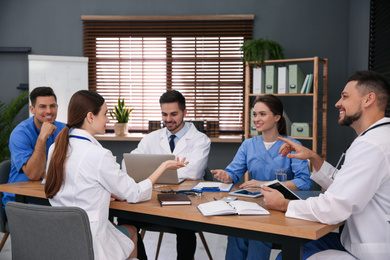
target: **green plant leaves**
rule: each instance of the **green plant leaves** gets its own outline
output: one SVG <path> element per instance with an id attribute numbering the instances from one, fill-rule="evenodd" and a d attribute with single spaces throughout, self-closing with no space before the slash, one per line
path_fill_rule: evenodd
<path id="1" fill-rule="evenodd" d="M 112 118 L 117 120 L 119 124 L 120 123 L 128 123 L 129 118 L 130 114 L 133 110 L 133 108 L 131 109 L 126 108 L 125 105 L 124 99 L 120 100 L 120 98 L 118 98 L 117 106 L 114 107 L 114 112 L 110 111 L 110 114 Z"/>
<path id="2" fill-rule="evenodd" d="M 28 96 L 29 92 L 27 90 L 16 98 L 11 100 L 9 104 L 7 104 L 0 102 L 0 130 L 1 128 L 0 135 L 0 162 L 10 158 L 10 152 L 8 146 L 9 142 L 9 138 L 12 131 L 16 126 L 15 119 L 24 106 L 28 104 Z"/>
<path id="3" fill-rule="evenodd" d="M 279 59 L 284 59 L 284 49 L 279 43 L 270 40 L 266 38 L 267 39 L 258 38 L 260 39 L 247 41 L 241 46 L 240 50 L 244 52 L 244 57 L 243 57 L 245 61 L 254 61 L 256 66 L 264 66 L 264 59 L 272 60 Z"/>

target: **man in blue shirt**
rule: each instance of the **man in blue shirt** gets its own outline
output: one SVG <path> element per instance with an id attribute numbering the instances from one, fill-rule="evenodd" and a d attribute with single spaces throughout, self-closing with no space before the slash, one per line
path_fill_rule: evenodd
<path id="1" fill-rule="evenodd" d="M 11 183 L 34 180 L 39 180 L 44 177 L 46 164 L 47 154 L 50 145 L 54 143 L 56 137 L 65 126 L 65 123 L 55 121 L 58 108 L 56 96 L 51 87 L 36 87 L 30 94 L 30 98 L 31 104 L 29 108 L 33 116 L 21 122 L 11 133 L 9 143 L 9 147 L 11 154 L 11 169 L 8 183 Z M 3 200 L 3 206 L 9 201 L 15 201 L 15 194 L 4 193 Z"/>

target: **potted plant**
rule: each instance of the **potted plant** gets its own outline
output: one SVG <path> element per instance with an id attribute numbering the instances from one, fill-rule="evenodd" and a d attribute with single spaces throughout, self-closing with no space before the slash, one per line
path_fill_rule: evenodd
<path id="1" fill-rule="evenodd" d="M 263 39 L 262 37 L 258 39 L 245 41 L 243 45 L 241 46 L 240 50 L 244 52 L 244 57 L 242 58 L 246 61 L 254 61 L 256 67 L 264 66 L 264 60 L 267 59 L 271 60 L 280 59 L 284 59 L 284 49 L 278 42 L 272 41 L 267 38 Z"/>
<path id="2" fill-rule="evenodd" d="M 133 108 L 131 109 L 125 107 L 125 103 L 123 98 L 121 101 L 119 97 L 118 100 L 117 106 L 114 107 L 114 112 L 110 111 L 110 113 L 111 117 L 117 120 L 117 123 L 115 123 L 114 128 L 116 136 L 123 136 L 127 134 L 128 132 L 128 122 L 130 113 L 133 111 Z"/>
<path id="3" fill-rule="evenodd" d="M 7 104 L 0 102 L 0 130 L 1 128 L 0 135 L 0 162 L 1 162 L 10 158 L 10 152 L 8 147 L 10 134 L 16 126 L 15 120 L 17 116 L 24 106 L 28 104 L 28 96 L 29 92 L 27 90 L 15 99 L 13 99 Z"/>

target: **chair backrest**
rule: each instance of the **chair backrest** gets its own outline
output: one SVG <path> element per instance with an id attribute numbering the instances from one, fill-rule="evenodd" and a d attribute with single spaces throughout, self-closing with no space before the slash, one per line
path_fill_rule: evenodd
<path id="1" fill-rule="evenodd" d="M 8 182 L 10 172 L 11 168 L 11 160 L 7 160 L 0 163 L 0 184 L 4 184 Z M 5 214 L 3 210 L 3 205 L 2 200 L 3 194 L 4 193 L 0 192 L 0 232 L 6 233 L 9 232 L 9 231 Z"/>
<path id="2" fill-rule="evenodd" d="M 77 207 L 56 207 L 36 205 L 13 202 L 8 202 L 5 207 L 8 218 L 11 236 L 12 259 L 15 260 L 23 259 L 58 260 L 78 259 L 82 260 L 94 258 L 92 237 L 88 217 L 85 211 Z"/>
<path id="3" fill-rule="evenodd" d="M 207 181 L 214 181 L 216 180 L 208 167 L 206 167 L 204 176 L 204 180 Z"/>

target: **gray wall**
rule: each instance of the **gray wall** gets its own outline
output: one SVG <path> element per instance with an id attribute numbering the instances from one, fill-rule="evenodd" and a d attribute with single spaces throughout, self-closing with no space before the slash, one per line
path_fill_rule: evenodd
<path id="1" fill-rule="evenodd" d="M 67 1 L 51 0 L 0 0 L 0 47 L 16 47 L 25 46 L 33 48 L 31 54 L 50 55 L 82 56 L 82 26 L 81 15 L 186 15 L 209 14 L 255 14 L 254 38 L 265 37 L 280 42 L 285 48 L 286 58 L 294 58 L 318 56 L 330 59 L 329 60 L 328 161 L 335 163 L 343 149 L 355 137 L 352 130 L 337 125 L 338 110 L 333 108 L 345 84 L 347 77 L 357 69 L 367 69 L 368 52 L 369 0 L 294 0 L 188 0 L 71 0 Z M 0 100 L 4 102 L 19 95 L 22 91 L 15 89 L 19 84 L 28 82 L 28 62 L 26 54 L 0 54 Z M 213 144 L 209 163 L 211 168 L 224 167 L 232 158 L 238 148 L 238 144 Z M 123 151 L 129 151 L 129 144 L 103 142 L 105 146 L 113 149 L 113 153 L 120 156 Z M 23 118 L 27 117 L 28 113 L 26 108 Z"/>

